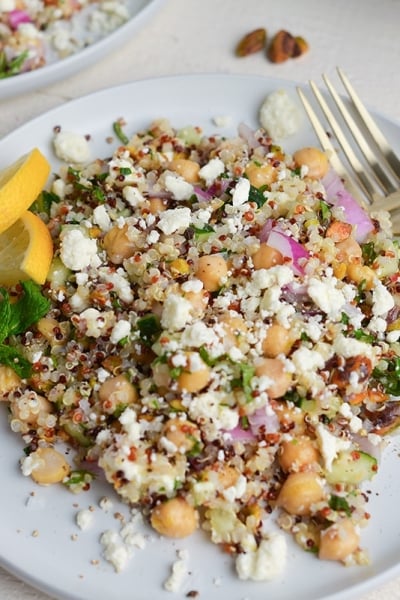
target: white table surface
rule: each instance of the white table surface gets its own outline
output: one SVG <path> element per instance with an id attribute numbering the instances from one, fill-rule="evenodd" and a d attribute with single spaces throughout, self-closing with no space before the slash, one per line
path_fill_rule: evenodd
<path id="1" fill-rule="evenodd" d="M 242 0 L 167 0 L 161 8 L 128 43 L 95 65 L 59 83 L 23 96 L 0 101 L 0 138 L 34 117 L 69 100 L 102 88 L 134 80 L 172 74 L 220 72 L 262 75 L 303 82 L 313 79 L 319 80 L 322 72 L 333 74 L 337 65 L 341 66 L 348 74 L 368 106 L 400 122 L 400 0 Z M 268 62 L 263 53 L 240 59 L 233 54 L 236 43 L 246 33 L 258 27 L 266 27 L 270 34 L 282 28 L 302 36 L 309 42 L 310 52 L 301 58 L 278 65 Z M 0 600 L 48 600 L 47 596 L 34 590 L 0 568 Z M 400 577 L 359 598 L 359 600 L 389 600 L 400 599 Z"/>

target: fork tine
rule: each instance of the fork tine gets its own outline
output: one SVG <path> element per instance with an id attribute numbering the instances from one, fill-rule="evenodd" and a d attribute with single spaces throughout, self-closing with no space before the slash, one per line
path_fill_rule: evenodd
<path id="1" fill-rule="evenodd" d="M 340 145 L 360 184 L 363 188 L 368 196 L 372 199 L 377 190 L 375 183 L 367 173 L 352 148 L 333 114 L 324 98 L 316 85 L 313 81 L 310 81 L 310 86 L 322 110 Z"/>
<path id="2" fill-rule="evenodd" d="M 391 148 L 387 140 L 361 101 L 343 70 L 338 67 L 337 70 L 342 81 L 360 116 L 375 142 L 378 146 L 390 165 L 395 175 L 400 179 L 400 161 Z"/>
<path id="3" fill-rule="evenodd" d="M 365 199 L 360 195 L 359 190 L 345 167 L 339 157 L 329 137 L 305 95 L 300 87 L 297 87 L 297 91 L 306 112 L 322 147 L 328 154 L 329 160 L 333 168 L 339 176 L 346 181 L 346 184 L 349 190 L 362 206 L 366 207 Z"/>
<path id="4" fill-rule="evenodd" d="M 361 151 L 374 172 L 378 182 L 384 188 L 386 193 L 392 193 L 397 189 L 387 176 L 360 130 L 339 95 L 326 75 L 323 76 L 324 81 L 329 91 L 344 119 L 349 129 Z"/>

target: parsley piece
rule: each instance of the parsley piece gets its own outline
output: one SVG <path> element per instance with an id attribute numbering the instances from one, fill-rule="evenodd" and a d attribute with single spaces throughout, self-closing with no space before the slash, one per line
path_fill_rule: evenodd
<path id="1" fill-rule="evenodd" d="M 35 323 L 48 312 L 50 305 L 50 301 L 43 296 L 38 285 L 31 281 L 21 282 L 24 293 L 15 303 L 11 303 L 8 292 L 5 288 L 1 288 L 0 291 L 2 298 L 0 302 L 0 363 L 9 366 L 14 369 L 19 376 L 23 378 L 29 377 L 31 372 L 31 365 L 29 361 L 25 359 L 19 350 L 12 346 L 3 343 L 8 337 L 25 332 L 31 325 Z"/>
<path id="2" fill-rule="evenodd" d="M 162 330 L 159 319 L 156 315 L 152 314 L 148 314 L 137 320 L 137 325 L 138 329 L 141 340 L 146 346 L 152 346 L 158 338 Z"/>
<path id="3" fill-rule="evenodd" d="M 319 206 L 319 208 L 321 216 L 321 223 L 325 223 L 329 221 L 331 217 L 331 211 L 330 207 L 326 202 L 321 200 Z"/>
<path id="4" fill-rule="evenodd" d="M 0 52 L 0 79 L 2 79 L 16 75 L 20 72 L 24 63 L 29 56 L 29 52 L 30 51 L 26 50 L 9 61 L 8 62 L 7 57 L 4 51 Z"/>
<path id="5" fill-rule="evenodd" d="M 386 363 L 386 368 L 382 369 L 375 367 L 372 372 L 372 377 L 383 386 L 386 392 L 391 395 L 396 397 L 400 396 L 400 357 L 394 357 L 393 359 L 383 361 Z"/>
<path id="6" fill-rule="evenodd" d="M 43 190 L 38 197 L 33 203 L 30 208 L 33 212 L 50 214 L 51 207 L 53 203 L 60 203 L 60 198 L 57 194 Z"/>
<path id="7" fill-rule="evenodd" d="M 345 512 L 347 516 L 351 516 L 351 512 L 352 512 L 349 504 L 346 498 L 331 494 L 329 501 L 329 506 L 332 510 Z"/>
<path id="8" fill-rule="evenodd" d="M 125 145 L 129 144 L 129 139 L 126 135 L 122 129 L 122 125 L 120 121 L 115 121 L 113 124 L 113 130 L 116 135 L 121 142 Z"/>
<path id="9" fill-rule="evenodd" d="M 360 329 L 356 329 L 358 330 L 354 330 L 353 334 L 355 339 L 368 343 L 372 343 L 375 341 L 375 337 L 371 334 L 369 334 L 364 331 Z"/>
<path id="10" fill-rule="evenodd" d="M 254 377 L 255 371 L 254 367 L 245 363 L 240 363 L 239 366 L 241 374 L 241 386 L 244 392 L 247 401 L 253 401 L 253 396 L 252 392 L 253 392 L 251 385 L 252 378 Z"/>
<path id="11" fill-rule="evenodd" d="M 215 229 L 210 225 L 209 224 L 205 224 L 203 228 L 199 228 L 195 227 L 193 228 L 195 239 L 199 240 L 205 238 L 207 238 L 210 233 L 214 233 Z"/>
<path id="12" fill-rule="evenodd" d="M 373 242 L 367 242 L 369 243 L 362 244 L 361 247 L 364 264 L 369 265 L 373 264 L 378 255 L 376 251 L 375 252 L 375 247 Z"/>
<path id="13" fill-rule="evenodd" d="M 265 203 L 267 199 L 266 197 L 265 197 L 263 192 L 267 189 L 267 186 L 265 185 L 258 188 L 252 185 L 250 185 L 249 195 L 248 200 L 250 202 L 254 202 L 257 206 L 258 208 L 262 207 Z"/>

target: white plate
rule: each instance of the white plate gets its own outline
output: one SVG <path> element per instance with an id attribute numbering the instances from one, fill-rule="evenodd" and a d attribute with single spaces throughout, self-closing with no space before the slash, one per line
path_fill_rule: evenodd
<path id="1" fill-rule="evenodd" d="M 48 64 L 41 68 L 18 75 L 0 80 L 0 100 L 26 93 L 33 90 L 50 85 L 60 80 L 68 77 L 91 65 L 110 53 L 132 37 L 166 0 L 127 0 L 127 7 L 130 19 L 120 27 L 74 54 L 63 59 L 58 59 L 51 55 Z M 84 32 L 79 32 L 79 23 L 75 31 L 78 36 L 82 34 L 82 40 L 87 38 Z"/>
<path id="2" fill-rule="evenodd" d="M 259 583 L 239 581 L 234 573 L 232 561 L 200 533 L 187 540 L 161 540 L 153 534 L 144 549 L 136 551 L 126 570 L 119 574 L 101 557 L 99 535 L 108 528 L 118 532 L 119 522 L 112 514 L 117 511 L 127 514 L 127 508 L 120 503 L 109 487 L 97 482 L 89 492 L 75 496 L 59 487 L 38 487 L 19 473 L 18 460 L 22 453 L 22 445 L 18 437 L 8 431 L 5 412 L 0 414 L 0 456 L 2 487 L 0 498 L 0 563 L 7 569 L 38 588 L 58 598 L 80 600 L 109 600 L 115 596 L 120 600 L 168 600 L 172 595 L 162 588 L 179 549 L 189 549 L 189 573 L 177 597 L 184 598 L 189 591 L 198 590 L 200 600 L 264 600 L 269 597 L 275 600 L 343 600 L 359 597 L 368 590 L 400 574 L 400 532 L 395 518 L 400 504 L 400 487 L 393 474 L 399 471 L 400 442 L 395 437 L 390 441 L 379 473 L 367 489 L 371 522 L 362 535 L 363 545 L 370 550 L 372 566 L 345 568 L 335 563 L 318 561 L 312 554 L 305 553 L 289 541 L 288 564 L 283 578 L 272 582 Z M 66 104 L 32 121 L 0 141 L 0 168 L 36 145 L 51 158 L 52 127 L 59 125 L 66 129 L 91 136 L 93 156 L 108 155 L 112 149 L 105 139 L 112 134 L 111 123 L 119 117 L 125 117 L 129 133 L 149 124 L 154 118 L 168 117 L 175 126 L 202 125 L 206 133 L 235 133 L 235 126 L 242 121 L 255 127 L 260 104 L 269 91 L 285 88 L 296 99 L 295 83 L 250 76 L 232 76 L 219 74 L 164 78 L 137 82 L 104 91 Z M 290 151 L 303 145 L 317 143 L 311 129 L 304 118 L 304 126 L 285 146 Z M 94 506 L 94 523 L 88 530 L 80 531 L 75 522 L 77 510 Z M 400 126 L 380 116 L 380 122 L 394 146 L 398 149 Z M 106 494 L 113 499 L 115 509 L 106 515 L 99 507 L 99 499 Z M 212 119 L 220 115 L 231 117 L 231 127 L 219 130 Z M 70 537 L 77 533 L 76 541 Z"/>

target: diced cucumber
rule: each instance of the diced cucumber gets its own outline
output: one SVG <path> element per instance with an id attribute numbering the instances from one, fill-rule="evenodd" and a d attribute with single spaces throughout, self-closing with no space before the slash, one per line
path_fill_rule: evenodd
<path id="1" fill-rule="evenodd" d="M 372 479 L 376 473 L 378 466 L 377 459 L 366 452 L 351 450 L 347 450 L 339 453 L 338 457 L 333 461 L 331 470 L 325 474 L 328 483 L 334 484 L 341 483 L 357 485 L 364 481 Z"/>

